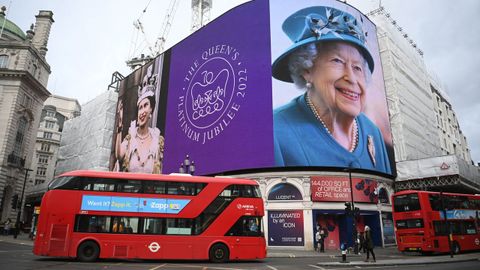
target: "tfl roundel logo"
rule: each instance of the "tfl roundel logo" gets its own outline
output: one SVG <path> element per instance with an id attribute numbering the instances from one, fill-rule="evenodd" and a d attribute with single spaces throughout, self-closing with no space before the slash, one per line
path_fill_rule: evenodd
<path id="1" fill-rule="evenodd" d="M 221 135 L 224 130 L 226 130 L 238 114 L 241 109 L 247 90 L 247 71 L 241 59 L 241 54 L 235 47 L 224 44 L 214 45 L 200 53 L 198 58 L 194 59 L 185 76 L 182 92 L 178 99 L 178 118 L 180 127 L 184 134 L 192 141 L 204 144 L 212 140 Z"/>

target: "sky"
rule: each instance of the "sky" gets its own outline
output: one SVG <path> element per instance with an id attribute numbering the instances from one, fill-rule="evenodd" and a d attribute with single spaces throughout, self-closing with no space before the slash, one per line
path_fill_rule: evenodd
<path id="1" fill-rule="evenodd" d="M 52 70 L 47 88 L 54 94 L 77 99 L 82 105 L 107 90 L 113 72 L 117 71 L 126 76 L 131 72 L 124 62 L 142 53 L 149 54 L 146 44 L 153 45 L 161 33 L 170 0 L 88 0 L 76 1 L 54 0 L 0 0 L 0 5 L 7 6 L 7 18 L 15 23 L 24 31 L 28 30 L 39 10 L 53 10 L 55 22 L 52 27 L 48 47 L 47 60 Z M 424 53 L 424 60 L 429 71 L 439 78 L 446 90 L 463 132 L 467 138 L 473 161 L 480 163 L 480 97 L 480 77 L 476 73 L 480 68 L 480 32 L 476 26 L 476 19 L 480 10 L 480 1 L 474 0 L 409 0 L 347 0 L 347 2 L 365 13 L 382 5 L 413 40 Z M 176 10 L 165 48 L 169 48 L 190 34 L 191 20 L 191 0 L 178 0 L 179 4 Z M 212 19 L 249 0 L 214 0 L 210 15 Z M 139 19 L 144 27 L 144 35 L 135 29 L 133 22 Z M 281 5 L 282 0 L 272 0 L 277 2 Z"/>

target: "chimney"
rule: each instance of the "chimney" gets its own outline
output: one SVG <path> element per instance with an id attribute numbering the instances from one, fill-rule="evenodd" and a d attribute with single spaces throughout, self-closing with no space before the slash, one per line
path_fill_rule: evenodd
<path id="1" fill-rule="evenodd" d="M 38 15 L 36 15 L 36 20 L 34 32 L 36 34 L 33 36 L 32 43 L 35 48 L 39 50 L 40 53 L 44 58 L 48 50 L 47 47 L 51 26 L 54 22 L 53 17 L 53 11 L 40 10 Z"/>

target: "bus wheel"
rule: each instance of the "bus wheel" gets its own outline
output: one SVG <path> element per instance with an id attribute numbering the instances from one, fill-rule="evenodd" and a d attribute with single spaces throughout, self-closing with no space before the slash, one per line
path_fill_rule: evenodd
<path id="1" fill-rule="evenodd" d="M 77 257 L 80 261 L 87 262 L 92 262 L 98 259 L 100 253 L 100 249 L 97 243 L 93 241 L 86 241 L 81 244 L 80 245 L 77 250 Z"/>
<path id="2" fill-rule="evenodd" d="M 452 243 L 452 250 L 454 254 L 459 254 L 460 252 L 460 244 L 459 246 L 458 241 L 457 243 L 456 241 Z"/>
<path id="3" fill-rule="evenodd" d="M 229 251 L 227 247 L 223 244 L 219 243 L 212 246 L 209 252 L 209 258 L 211 262 L 218 263 L 222 263 L 228 261 L 229 257 Z"/>

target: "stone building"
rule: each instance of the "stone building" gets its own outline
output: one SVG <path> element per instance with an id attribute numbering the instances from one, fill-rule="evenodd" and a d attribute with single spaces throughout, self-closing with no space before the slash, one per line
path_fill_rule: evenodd
<path id="1" fill-rule="evenodd" d="M 33 183 L 26 188 L 26 199 L 25 220 L 29 225 L 34 208 L 40 206 L 42 196 L 46 192 L 49 182 L 54 178 L 55 174 L 58 156 L 58 151 L 60 144 L 65 121 L 81 115 L 81 107 L 76 99 L 69 98 L 56 95 L 53 95 L 45 101 L 41 116 L 36 139 L 35 150 L 31 163 L 32 174 L 31 178 Z"/>
<path id="2" fill-rule="evenodd" d="M 46 59 L 47 47 L 50 30 L 53 23 L 53 12 L 42 10 L 36 16 L 36 21 L 26 33 L 19 28 L 16 24 L 6 18 L 5 12 L 6 8 L 2 7 L 0 14 L 0 119 L 0 217 L 2 221 L 9 218 L 15 221 L 22 205 L 25 185 L 29 183 L 28 174 L 31 170 L 31 160 L 34 152 L 35 140 L 44 101 L 51 95 L 46 86 L 51 72 L 50 67 Z"/>

